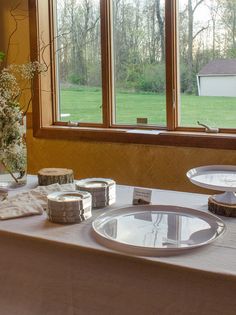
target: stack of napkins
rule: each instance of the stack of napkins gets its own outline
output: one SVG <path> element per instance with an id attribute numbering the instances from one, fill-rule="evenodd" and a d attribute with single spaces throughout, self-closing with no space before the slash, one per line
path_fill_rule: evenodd
<path id="1" fill-rule="evenodd" d="M 88 178 L 86 179 L 80 180 L 75 182 L 75 186 L 77 190 L 82 191 L 86 191 L 92 194 L 92 208 L 100 208 L 108 206 L 113 204 L 116 200 L 116 185 L 115 181 L 111 179 L 101 178 Z"/>
<path id="2" fill-rule="evenodd" d="M 91 194 L 87 192 L 71 191 L 63 192 L 56 192 L 52 193 L 47 196 L 48 202 L 47 212 L 49 220 L 56 223 L 79 223 L 91 217 L 92 213 L 91 212 L 92 207 Z"/>
<path id="3" fill-rule="evenodd" d="M 67 184 L 61 185 L 57 184 L 53 184 L 48 186 L 40 186 L 35 189 L 31 190 L 27 192 L 20 193 L 12 197 L 9 197 L 5 200 L 0 202 L 0 220 L 2 220 L 14 218 L 27 216 L 34 215 L 38 215 L 42 214 L 47 207 L 47 195 L 52 192 L 61 191 L 68 191 L 75 190 L 74 184 Z"/>

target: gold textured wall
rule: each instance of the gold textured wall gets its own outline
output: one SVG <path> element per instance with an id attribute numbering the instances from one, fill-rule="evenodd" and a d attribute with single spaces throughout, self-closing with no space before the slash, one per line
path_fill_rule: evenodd
<path id="1" fill-rule="evenodd" d="M 17 30 L 12 38 L 10 47 L 9 52 L 9 59 L 13 62 L 19 62 L 29 61 L 30 57 L 29 44 L 29 30 L 28 9 L 27 0 L 1 0 L 0 3 L 0 50 L 5 50 L 6 52 L 9 40 L 9 35 L 13 32 L 15 28 L 15 24 L 10 14 L 10 10 L 15 8 L 14 12 L 18 15 L 17 19 L 19 20 Z"/>
<path id="2" fill-rule="evenodd" d="M 206 190 L 201 189 L 189 183 L 185 176 L 186 171 L 193 167 L 211 164 L 232 164 L 236 165 L 236 150 L 222 150 L 191 148 L 155 146 L 145 145 L 86 142 L 78 141 L 50 140 L 32 138 L 32 130 L 28 130 L 27 136 L 28 148 L 28 167 L 29 173 L 36 173 L 40 168 L 47 167 L 68 167 L 74 170 L 76 177 L 81 178 L 94 176 L 114 178 L 119 183 L 130 185 L 136 185 L 150 187 L 188 191 L 206 192 Z M 27 60 L 29 53 L 29 45 L 28 41 L 29 35 L 27 21 L 24 21 L 16 35 L 19 43 L 17 57 L 18 61 Z M 4 35 L 10 30 L 8 13 L 9 5 L 19 1 L 0 0 L 0 30 L 4 30 Z M 27 8 L 27 0 L 21 0 L 21 9 Z M 0 43 L 6 43 L 7 36 L 0 38 Z"/>
<path id="3" fill-rule="evenodd" d="M 103 143 L 75 141 L 53 140 L 36 139 L 32 137 L 32 130 L 28 130 L 28 136 L 29 159 L 29 172 L 36 173 L 38 169 L 45 167 L 65 167 L 72 168 L 77 178 L 92 177 L 109 177 L 113 178 L 119 183 L 130 185 L 135 185 L 168 189 L 188 191 L 206 192 L 188 182 L 185 175 L 186 171 L 192 167 L 210 164 L 236 164 L 236 151 L 175 147 L 170 147 L 130 144 Z"/>

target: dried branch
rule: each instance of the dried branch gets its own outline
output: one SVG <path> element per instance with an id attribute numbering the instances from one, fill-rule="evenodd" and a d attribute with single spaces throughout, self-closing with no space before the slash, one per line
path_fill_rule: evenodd
<path id="1" fill-rule="evenodd" d="M 18 182 L 18 180 L 14 175 L 9 169 L 6 164 L 5 164 L 3 160 L 1 160 L 1 163 L 5 169 L 10 175 L 14 180 L 17 184 Z"/>
<path id="2" fill-rule="evenodd" d="M 202 32 L 208 29 L 209 27 L 209 23 L 208 21 L 208 25 L 204 27 L 203 27 L 199 30 L 197 32 L 193 37 L 193 40 Z"/>
<path id="3" fill-rule="evenodd" d="M 29 109 L 31 103 L 34 96 L 34 89 L 30 88 L 31 92 L 31 96 L 29 100 L 28 101 L 27 106 L 26 104 L 26 109 L 23 111 L 23 110 L 25 107 L 24 105 L 21 109 L 23 112 L 23 116 L 25 116 L 27 113 Z M 33 79 L 30 80 L 31 84 L 31 88 L 33 85 Z"/>
<path id="4" fill-rule="evenodd" d="M 38 59 L 40 60 L 41 57 L 41 59 L 46 68 L 45 72 L 47 71 L 51 64 L 50 62 L 49 65 L 46 61 L 44 56 L 45 54 L 46 49 L 50 47 L 55 41 L 62 37 L 64 37 L 72 33 L 71 32 L 70 30 L 69 32 L 63 33 L 54 37 L 48 44 L 45 43 L 43 39 L 43 32 L 41 35 L 40 40 L 42 44 L 43 45 L 39 45 L 42 46 L 39 51 Z M 68 45 L 67 45 L 64 47 L 60 48 L 55 51 L 55 55 L 56 54 L 64 49 L 68 47 Z"/>
<path id="5" fill-rule="evenodd" d="M 204 2 L 204 0 L 201 0 L 197 2 L 193 9 L 193 13 L 194 13 L 200 4 Z"/>

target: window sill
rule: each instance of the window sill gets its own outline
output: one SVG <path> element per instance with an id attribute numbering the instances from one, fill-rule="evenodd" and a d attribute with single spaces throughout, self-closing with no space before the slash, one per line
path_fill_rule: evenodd
<path id="1" fill-rule="evenodd" d="M 135 130 L 113 129 L 88 128 L 76 127 L 53 126 L 44 127 L 34 131 L 33 135 L 38 138 L 71 140 L 94 141 L 124 143 L 142 144 L 166 146 L 174 146 L 191 147 L 206 148 L 223 149 L 232 150 L 236 149 L 236 135 L 228 134 L 212 134 L 188 132 L 177 132 L 157 131 Z"/>

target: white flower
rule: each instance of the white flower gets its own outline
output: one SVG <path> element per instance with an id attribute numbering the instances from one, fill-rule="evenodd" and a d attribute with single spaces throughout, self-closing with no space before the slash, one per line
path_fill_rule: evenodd
<path id="1" fill-rule="evenodd" d="M 0 160 L 9 172 L 24 172 L 26 163 L 26 146 L 24 138 L 24 129 L 22 125 L 22 115 L 21 108 L 25 107 L 20 105 L 20 97 L 24 89 L 31 88 L 32 79 L 38 74 L 47 71 L 47 67 L 39 62 L 35 61 L 19 65 L 13 64 L 0 70 Z"/>

